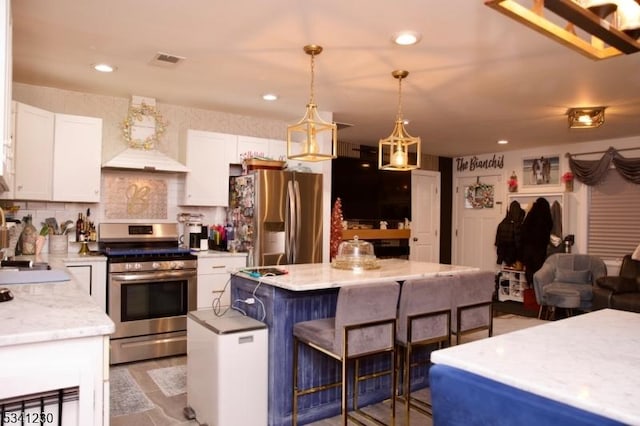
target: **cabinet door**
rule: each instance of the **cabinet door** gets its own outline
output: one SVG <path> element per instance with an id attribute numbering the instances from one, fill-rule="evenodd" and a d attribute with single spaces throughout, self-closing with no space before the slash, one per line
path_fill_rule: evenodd
<path id="1" fill-rule="evenodd" d="M 53 149 L 54 127 L 54 113 L 20 103 L 16 103 L 15 145 L 15 198 L 27 200 L 51 200 L 52 191 Z"/>
<path id="2" fill-rule="evenodd" d="M 231 272 L 246 266 L 246 257 L 242 256 L 236 257 L 224 257 L 198 258 L 197 277 L 197 309 L 211 309 L 214 298 L 220 298 L 220 307 L 225 307 L 230 305 L 230 295 L 231 291 L 229 281 Z"/>
<path id="3" fill-rule="evenodd" d="M 185 146 L 185 162 L 190 171 L 186 173 L 184 189 L 183 205 L 192 206 L 228 206 L 229 182 L 229 165 L 226 151 L 228 146 L 235 146 L 237 138 L 233 135 L 193 130 L 188 130 Z"/>
<path id="4" fill-rule="evenodd" d="M 272 159 L 276 160 L 285 161 L 287 160 L 287 150 L 286 141 L 282 140 L 269 140 L 269 155 Z"/>
<path id="5" fill-rule="evenodd" d="M 69 261 L 64 263 L 67 269 L 70 274 L 101 308 L 106 312 L 106 259 L 89 262 L 77 262 Z"/>
<path id="6" fill-rule="evenodd" d="M 238 136 L 237 147 L 238 163 L 242 163 L 242 160 L 247 157 L 265 157 L 269 156 L 269 140 L 261 138 L 245 136 Z"/>
<path id="7" fill-rule="evenodd" d="M 102 133 L 102 120 L 98 118 L 59 114 L 55 114 L 55 122 L 53 164 L 53 201 L 100 202 Z"/>
<path id="8" fill-rule="evenodd" d="M 11 4 L 10 0 L 0 4 L 0 20 L 4 25 L 4 30 L 0 30 L 0 139 L 0 191 L 8 191 L 13 182 L 6 179 L 6 175 L 13 173 L 11 161 L 12 152 L 11 139 L 11 112 L 12 56 L 12 35 Z"/>

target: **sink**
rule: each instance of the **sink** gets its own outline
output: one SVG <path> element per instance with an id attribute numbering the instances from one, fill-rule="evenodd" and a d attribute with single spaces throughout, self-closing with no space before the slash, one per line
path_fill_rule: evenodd
<path id="1" fill-rule="evenodd" d="M 22 269 L 10 268 L 2 268 L 0 271 L 0 285 L 13 284 L 48 283 L 57 283 L 71 280 L 69 276 L 65 271 L 56 269 L 40 269 L 28 268 Z"/>

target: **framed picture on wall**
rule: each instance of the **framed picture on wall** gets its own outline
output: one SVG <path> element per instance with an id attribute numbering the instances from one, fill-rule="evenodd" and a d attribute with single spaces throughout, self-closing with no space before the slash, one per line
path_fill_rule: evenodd
<path id="1" fill-rule="evenodd" d="M 549 155 L 547 156 L 542 156 L 526 158 L 523 159 L 522 172 L 522 187 L 560 186 L 560 157 L 557 155 Z"/>

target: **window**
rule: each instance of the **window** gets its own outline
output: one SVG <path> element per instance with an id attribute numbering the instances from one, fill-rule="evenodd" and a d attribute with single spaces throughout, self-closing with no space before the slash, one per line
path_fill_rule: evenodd
<path id="1" fill-rule="evenodd" d="M 627 254 L 631 254 L 640 243 L 640 227 L 638 221 L 640 209 L 640 186 L 625 179 L 614 169 L 610 169 L 602 182 L 590 188 L 590 206 L 588 224 L 588 242 L 587 253 L 606 259 L 614 259 L 621 258 Z"/>

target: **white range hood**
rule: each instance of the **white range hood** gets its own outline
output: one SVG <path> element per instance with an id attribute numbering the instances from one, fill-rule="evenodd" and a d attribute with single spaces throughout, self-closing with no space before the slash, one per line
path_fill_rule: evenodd
<path id="1" fill-rule="evenodd" d="M 188 168 L 178 161 L 154 148 L 146 149 L 141 146 L 130 145 L 129 147 L 111 159 L 102 164 L 102 168 L 151 171 L 160 172 L 189 172 Z M 156 99 L 137 96 L 133 95 L 131 102 L 131 108 L 137 108 L 138 113 L 133 115 L 130 108 L 128 120 L 130 124 L 129 133 L 129 139 L 138 140 L 147 140 L 158 131 L 157 126 L 158 115 L 155 111 Z M 151 110 L 147 109 L 143 111 L 143 106 L 150 106 Z M 158 133 L 152 138 L 157 142 Z"/>
<path id="2" fill-rule="evenodd" d="M 157 150 L 149 150 L 128 148 L 111 159 L 102 164 L 102 168 L 106 168 L 136 170 L 162 172 L 181 172 L 179 173 L 189 172 L 188 168 L 180 162 Z"/>

